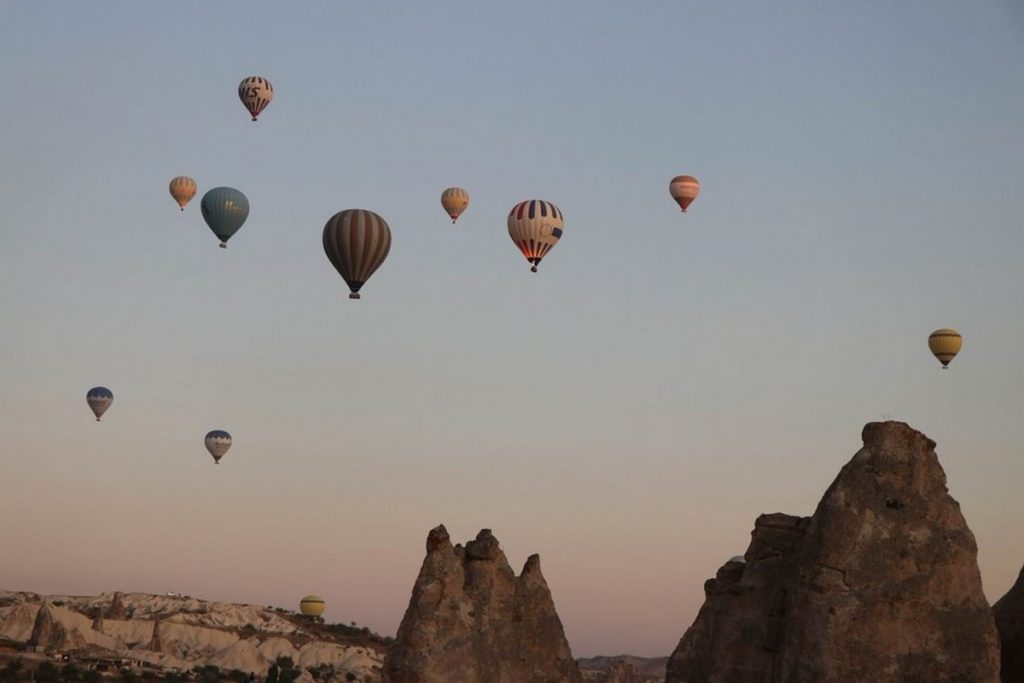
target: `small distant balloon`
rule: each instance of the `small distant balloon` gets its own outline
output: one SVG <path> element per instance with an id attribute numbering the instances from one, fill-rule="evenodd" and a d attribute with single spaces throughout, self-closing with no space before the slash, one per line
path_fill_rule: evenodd
<path id="1" fill-rule="evenodd" d="M 943 328 L 935 331 L 930 334 L 928 340 L 928 346 L 933 355 L 942 363 L 943 369 L 947 369 L 948 365 L 956 356 L 962 348 L 962 336 L 957 330 L 949 328 Z"/>
<path id="2" fill-rule="evenodd" d="M 444 190 L 441 196 L 441 202 L 442 206 L 451 219 L 454 224 L 458 218 L 466 209 L 469 203 L 469 196 L 465 189 L 458 187 L 451 187 Z"/>
<path id="3" fill-rule="evenodd" d="M 304 616 L 317 617 L 321 616 L 325 609 L 325 602 L 322 597 L 315 595 L 305 595 L 300 601 L 300 611 Z"/>
<path id="4" fill-rule="evenodd" d="M 241 101 L 252 117 L 252 121 L 256 122 L 259 115 L 267 106 L 273 98 L 273 88 L 269 80 L 259 76 L 251 76 L 242 80 L 238 87 L 238 94 Z"/>
<path id="5" fill-rule="evenodd" d="M 558 242 L 564 231 L 564 219 L 561 211 L 553 203 L 543 200 L 536 199 L 519 202 L 510 210 L 507 220 L 508 231 L 511 238 L 531 265 L 531 272 L 537 272 L 539 263 Z"/>
<path id="6" fill-rule="evenodd" d="M 670 194 L 680 207 L 682 212 L 686 212 L 691 203 L 696 199 L 700 192 L 700 183 L 697 178 L 687 175 L 680 175 L 673 178 L 670 183 Z"/>
<path id="7" fill-rule="evenodd" d="M 86 401 L 96 418 L 96 421 L 100 421 L 102 416 L 112 404 L 113 399 L 113 395 L 111 391 L 104 387 L 99 386 L 91 389 L 87 392 Z"/>
<path id="8" fill-rule="evenodd" d="M 172 197 L 178 204 L 183 212 L 185 207 L 197 193 L 197 184 L 192 178 L 185 176 L 178 176 L 171 180 L 169 186 L 169 190 Z"/>
<path id="9" fill-rule="evenodd" d="M 213 430 L 208 432 L 205 438 L 205 446 L 217 465 L 232 445 L 232 438 L 230 434 L 223 430 Z"/>
<path id="10" fill-rule="evenodd" d="M 210 190 L 204 194 L 200 206 L 203 217 L 210 229 L 220 240 L 220 248 L 226 248 L 227 242 L 243 225 L 249 214 L 249 202 L 245 195 L 237 189 L 226 187 L 218 187 Z"/>
<path id="11" fill-rule="evenodd" d="M 391 230 L 382 217 L 372 211 L 361 209 L 349 209 L 337 213 L 328 220 L 323 230 L 323 247 L 329 260 L 348 285 L 350 289 L 349 299 L 360 299 L 359 291 L 372 274 L 379 268 L 389 254 L 391 243 Z"/>

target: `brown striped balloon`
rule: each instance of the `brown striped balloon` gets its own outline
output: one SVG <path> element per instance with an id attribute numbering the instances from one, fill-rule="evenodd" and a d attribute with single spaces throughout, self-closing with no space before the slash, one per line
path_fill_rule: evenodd
<path id="1" fill-rule="evenodd" d="M 379 215 L 369 210 L 357 209 L 349 209 L 337 213 L 327 221 L 323 234 L 323 245 L 328 258 L 351 289 L 350 299 L 360 299 L 359 290 L 384 261 L 389 253 L 391 244 L 391 233 L 388 225 Z"/>

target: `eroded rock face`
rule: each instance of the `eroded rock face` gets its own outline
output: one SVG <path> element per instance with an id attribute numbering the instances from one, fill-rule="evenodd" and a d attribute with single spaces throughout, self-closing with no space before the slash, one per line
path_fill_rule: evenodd
<path id="1" fill-rule="evenodd" d="M 384 682 L 393 683 L 581 683 L 582 677 L 571 653 L 547 585 L 540 570 L 539 556 L 533 555 L 527 561 L 520 576 L 516 577 L 499 545 L 489 530 L 482 530 L 473 542 L 453 547 L 446 529 L 440 525 L 428 534 L 426 556 L 413 589 L 412 598 L 384 665 Z"/>
<path id="2" fill-rule="evenodd" d="M 1001 675 L 1003 683 L 1018 683 L 1024 680 L 1024 569 L 1013 586 L 993 607 L 994 616 L 1001 643 Z"/>
<path id="3" fill-rule="evenodd" d="M 128 615 L 124 605 L 122 593 L 118 591 L 114 593 L 111 603 L 104 616 L 106 619 L 119 620 L 124 620 L 128 618 Z"/>
<path id="4" fill-rule="evenodd" d="M 999 647 L 992 615 L 982 592 L 975 541 L 954 499 L 948 495 L 944 473 L 935 455 L 933 442 L 901 422 L 869 423 L 862 432 L 864 446 L 842 470 L 808 520 L 776 514 L 759 517 L 744 563 L 728 562 L 706 586 L 707 600 L 670 660 L 666 683 L 745 683 L 952 682 L 993 683 L 999 680 Z"/>

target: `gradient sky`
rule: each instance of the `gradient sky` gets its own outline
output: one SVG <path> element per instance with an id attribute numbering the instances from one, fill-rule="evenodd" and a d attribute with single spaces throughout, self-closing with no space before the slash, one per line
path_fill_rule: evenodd
<path id="1" fill-rule="evenodd" d="M 429 528 L 443 521 L 457 541 L 492 527 L 517 571 L 537 551 L 575 654 L 668 654 L 703 601 L 702 584 L 729 556 L 744 552 L 758 512 L 808 513 L 859 444 L 862 424 L 886 416 L 907 421 L 936 440 L 951 488 L 977 537 L 986 592 L 992 602 L 1006 591 L 1022 566 L 1024 263 L 1024 8 L 1015 0 L 636 2 L 300 2 L 2 2 L 0 6 L 0 388 L 0 588 L 46 592 L 179 591 L 211 599 L 292 606 L 308 591 L 328 599 L 327 617 L 393 634 L 405 609 Z M 354 303 L 320 247 L 323 225 L 334 212 L 355 206 L 380 212 L 393 229 L 392 254 Z M 181 215 L 166 188 L 179 173 L 246 192 L 252 214 L 225 252 L 205 227 L 196 201 Z M 504 216 L 514 203 L 533 196 L 555 201 L 566 215 L 566 234 L 535 276 L 507 236 Z M 236 98 L 237 81 L 256 73 L 273 81 L 276 99 L 255 125 Z M 929 331 L 946 325 L 962 330 L 965 349 L 946 373 L 925 348 Z M 685 217 L 667 195 L 668 180 L 681 172 L 699 176 L 703 193 Z M 472 205 L 454 227 L 440 210 L 439 193 L 450 184 L 468 188 Z M 202 436 L 213 427 L 231 431 L 235 445 L 218 468 L 205 453 Z M 117 396 L 102 424 L 95 424 L 83 396 L 99 383 Z"/>

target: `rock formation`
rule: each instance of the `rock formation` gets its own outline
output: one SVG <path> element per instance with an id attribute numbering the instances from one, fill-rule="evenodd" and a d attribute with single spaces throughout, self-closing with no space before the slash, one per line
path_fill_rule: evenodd
<path id="1" fill-rule="evenodd" d="M 809 519 L 767 514 L 758 518 L 744 562 L 729 561 L 705 587 L 707 600 L 670 659 L 666 683 L 846 683 L 852 681 L 924 683 L 954 682 L 993 683 L 999 680 L 999 647 L 994 621 L 981 588 L 975 541 L 954 499 L 948 494 L 944 473 L 935 455 L 933 442 L 901 422 L 869 423 L 862 432 L 864 446 L 842 470 Z"/>
<path id="2" fill-rule="evenodd" d="M 123 620 L 129 618 L 123 602 L 123 595 L 120 591 L 114 593 L 111 603 L 104 615 L 104 619 Z"/>
<path id="3" fill-rule="evenodd" d="M 527 561 L 520 576 L 516 577 L 493 534 L 485 528 L 474 541 L 453 547 L 446 529 L 441 525 L 428 533 L 427 553 L 413 589 L 411 601 L 400 626 L 397 637 L 385 660 L 383 681 L 391 683 L 582 683 L 582 677 L 572 656 L 547 585 L 540 570 L 539 557 L 533 554 Z"/>
<path id="4" fill-rule="evenodd" d="M 74 629 L 68 629 L 55 613 L 56 608 L 47 601 L 40 608 L 37 613 L 28 645 L 38 648 L 42 651 L 59 651 L 84 646 L 85 642 L 80 633 Z"/>
<path id="5" fill-rule="evenodd" d="M 993 607 L 995 620 L 1001 643 L 1001 675 L 1003 683 L 1019 683 L 1024 680 L 1024 570 L 1022 570 L 1014 586 Z"/>

